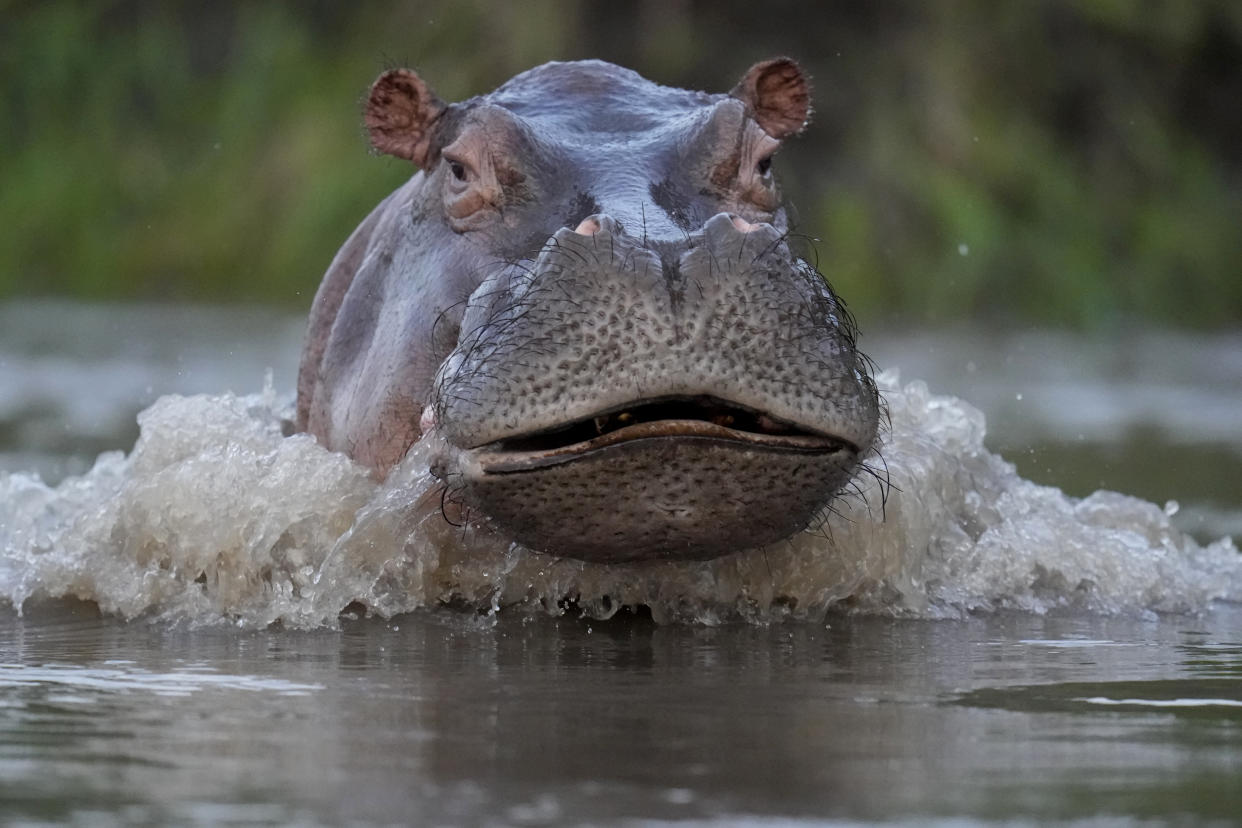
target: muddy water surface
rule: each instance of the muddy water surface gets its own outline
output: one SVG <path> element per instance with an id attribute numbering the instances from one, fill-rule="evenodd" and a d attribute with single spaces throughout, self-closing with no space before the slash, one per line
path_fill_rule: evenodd
<path id="1" fill-rule="evenodd" d="M 756 563 L 702 573 L 669 570 L 658 580 L 696 598 L 681 610 L 700 623 L 663 624 L 588 600 L 559 618 L 544 598 L 568 590 L 638 596 L 677 616 L 650 578 L 618 578 L 544 563 L 472 535 L 485 564 L 453 562 L 441 532 L 396 521 L 388 502 L 421 486 L 416 467 L 401 488 L 379 491 L 309 445 L 285 442 L 271 428 L 292 384 L 301 320 L 252 312 L 24 305 L 0 308 L 0 586 L 8 597 L 0 608 L 0 820 L 16 824 L 585 824 L 695 820 L 734 824 L 1078 822 L 1100 824 L 1146 818 L 1189 824 L 1230 824 L 1242 810 L 1242 570 L 1226 537 L 1242 526 L 1242 340 L 1157 335 L 1121 342 L 1042 334 L 866 332 L 881 365 L 902 367 L 888 382 L 896 413 L 911 429 L 890 451 L 900 471 L 930 485 L 897 498 L 888 522 L 868 535 L 861 519 L 834 531 L 857 544 L 879 585 L 844 613 L 826 585 L 834 560 L 817 537 Z M 980 433 L 970 407 L 907 383 L 914 378 L 977 403 L 988 417 L 987 445 L 1017 463 L 1021 473 L 1084 497 L 1098 486 L 1138 493 L 1155 505 L 1107 495 L 1080 502 L 1019 480 L 1000 460 L 970 446 Z M 95 464 L 96 453 L 135 445 L 134 416 L 166 393 L 254 394 L 166 403 L 145 414 L 140 450 Z M 394 616 L 334 618 L 352 596 L 374 598 Z M 892 560 L 911 538 L 921 538 L 921 558 Z M 366 517 L 333 525 L 327 504 Z M 761 623 L 789 615 L 793 598 L 804 620 Z M 270 366 L 274 391 L 256 395 Z"/>
<path id="2" fill-rule="evenodd" d="M 958 622 L 833 617 L 827 625 L 705 628 L 561 619 L 497 620 L 416 616 L 349 622 L 338 632 L 183 630 L 97 619 L 86 607 L 62 606 L 0 623 L 0 799 L 7 823 L 52 821 L 84 824 L 593 824 L 649 820 L 707 819 L 729 824 L 820 824 L 840 820 L 925 824 L 933 817 L 967 824 L 1025 818 L 1041 824 L 1105 815 L 1170 819 L 1179 824 L 1233 823 L 1242 802 L 1242 609 L 1224 606 L 1203 617 L 1155 620 L 995 615 Z"/>

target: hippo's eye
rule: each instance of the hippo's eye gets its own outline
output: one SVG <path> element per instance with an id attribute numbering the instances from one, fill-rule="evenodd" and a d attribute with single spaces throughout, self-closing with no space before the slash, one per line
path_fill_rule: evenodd
<path id="1" fill-rule="evenodd" d="M 459 181 L 464 181 L 466 178 L 466 171 L 465 167 L 461 162 L 450 159 L 446 159 L 449 165 L 450 170 L 455 179 Z"/>
<path id="2" fill-rule="evenodd" d="M 756 165 L 756 171 L 759 176 L 766 176 L 770 171 L 772 162 L 772 158 L 770 156 L 760 160 Z"/>

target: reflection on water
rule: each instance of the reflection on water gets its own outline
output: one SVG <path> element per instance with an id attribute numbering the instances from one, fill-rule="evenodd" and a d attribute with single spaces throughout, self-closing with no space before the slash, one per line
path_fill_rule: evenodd
<path id="1" fill-rule="evenodd" d="M 958 703 L 972 706 L 1050 712 L 1088 712 L 1090 705 L 1117 708 L 1128 712 L 1167 713 L 1185 717 L 1216 720 L 1242 726 L 1242 713 L 1234 708 L 1242 708 L 1241 687 L 1236 679 L 1179 678 L 1166 680 L 1074 682 L 972 691 L 960 697 Z"/>
<path id="2" fill-rule="evenodd" d="M 142 691 L 161 696 L 189 696 L 200 690 L 218 688 L 271 692 L 287 695 L 304 695 L 313 690 L 322 689 L 321 685 L 303 685 L 277 680 L 267 680 L 257 677 L 219 674 L 209 665 L 192 665 L 171 672 L 155 673 L 136 667 L 133 661 L 126 659 L 114 659 L 97 668 L 84 668 L 53 664 L 37 667 L 0 664 L 0 690 L 32 686 L 47 687 L 60 686 L 64 692 L 56 695 L 56 701 L 91 703 L 94 696 L 74 691 Z"/>
<path id="3" fill-rule="evenodd" d="M 1242 607 L 1222 605 L 1205 617 L 1162 620 L 1000 614 L 953 623 L 832 616 L 829 625 L 670 627 L 637 620 L 487 619 L 447 612 L 347 622 L 339 632 L 188 630 L 100 619 L 84 605 L 66 604 L 0 620 L 0 663 L 21 681 L 0 681 L 0 807 L 5 817 L 89 823 L 104 814 L 129 823 L 343 824 L 599 824 L 634 818 L 717 820 L 923 820 L 935 817 L 1048 820 L 1106 816 L 1228 820 L 1241 811 Z M 1173 709 L 1130 699 L 1183 702 Z"/>

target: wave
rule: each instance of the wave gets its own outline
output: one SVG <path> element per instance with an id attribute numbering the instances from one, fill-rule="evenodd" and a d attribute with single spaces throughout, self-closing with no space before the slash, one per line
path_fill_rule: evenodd
<path id="1" fill-rule="evenodd" d="M 707 562 L 600 565 L 537 554 L 510 542 L 481 520 L 453 526 L 440 514 L 442 487 L 427 471 L 435 434 L 420 442 L 382 484 L 346 457 L 322 449 L 310 435 L 285 435 L 292 402 L 269 387 L 261 395 L 164 396 L 139 415 L 140 435 L 131 453 L 103 453 L 88 473 L 48 487 L 33 473 L 0 474 L 0 596 L 18 609 L 40 600 L 70 597 L 93 602 L 110 615 L 203 625 L 332 627 L 344 612 L 359 607 L 384 617 L 443 605 L 480 612 L 576 613 L 606 619 L 624 608 L 647 607 L 656 621 L 697 623 L 819 621 L 834 611 L 930 618 L 957 618 L 976 612 L 1188 613 L 1205 610 L 1216 600 L 1242 601 L 1242 557 L 1228 538 L 1202 546 L 1170 524 L 1172 510 L 1107 490 L 1079 499 L 1021 478 L 1011 465 L 984 447 L 984 415 L 961 399 L 931 394 L 923 382 L 902 383 L 891 370 L 877 377 L 892 423 L 870 465 L 881 473 L 861 476 L 810 529 L 780 544 Z"/>

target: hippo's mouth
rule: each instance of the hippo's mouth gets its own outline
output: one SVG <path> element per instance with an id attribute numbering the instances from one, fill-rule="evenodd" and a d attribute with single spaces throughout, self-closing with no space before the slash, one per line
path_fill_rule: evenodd
<path id="1" fill-rule="evenodd" d="M 475 451 L 480 470 L 488 474 L 516 473 L 567 463 L 612 447 L 644 440 L 695 439 L 770 451 L 816 454 L 857 453 L 859 449 L 849 441 L 833 435 L 817 433 L 737 404 L 705 396 L 686 398 L 667 398 L 637 402 L 554 427 L 485 445 Z"/>

